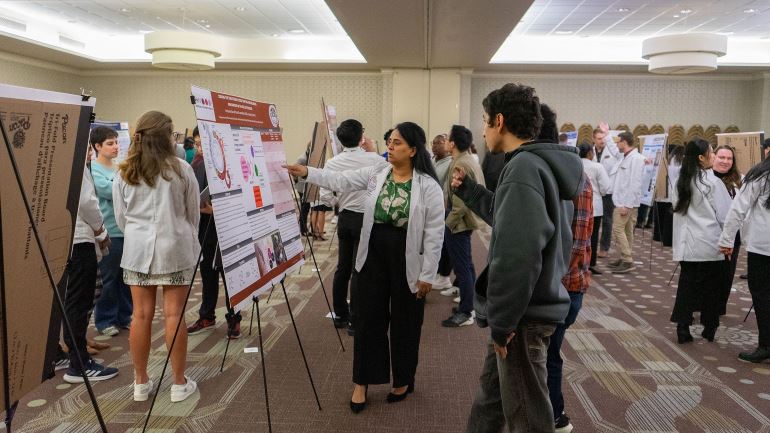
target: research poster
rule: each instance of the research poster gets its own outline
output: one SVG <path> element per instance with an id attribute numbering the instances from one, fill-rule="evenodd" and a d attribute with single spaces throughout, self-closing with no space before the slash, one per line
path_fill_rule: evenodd
<path id="1" fill-rule="evenodd" d="M 762 161 L 763 157 L 761 150 L 761 145 L 764 140 L 764 131 L 756 132 L 730 133 L 717 134 L 717 146 L 726 145 L 733 147 L 736 155 L 737 167 L 740 173 L 744 175 L 755 165 Z"/>
<path id="2" fill-rule="evenodd" d="M 328 130 L 325 122 L 316 122 L 314 126 L 312 138 L 309 144 L 309 152 L 307 162 L 307 167 L 323 168 L 325 164 L 325 160 L 327 155 L 328 139 Z M 309 183 L 305 183 L 305 189 L 301 200 L 305 203 L 309 203 L 312 205 L 319 199 L 320 193 L 320 187 Z"/>
<path id="3" fill-rule="evenodd" d="M 642 147 L 641 152 L 645 159 L 642 177 L 642 194 L 641 203 L 651 207 L 654 196 L 658 177 L 659 169 L 665 156 L 665 150 L 667 134 L 656 134 L 654 135 L 639 136 L 640 143 Z"/>
<path id="4" fill-rule="evenodd" d="M 276 106 L 193 86 L 192 91 L 210 194 L 229 298 L 234 309 L 238 311 L 249 305 L 253 296 L 260 294 L 279 282 L 287 273 L 304 263 L 304 248 L 302 244 L 290 176 L 281 166 L 287 161 Z"/>
<path id="5" fill-rule="evenodd" d="M 578 134 L 577 131 L 569 131 L 563 133 L 567 135 L 567 145 L 574 147 L 578 146 L 577 145 Z"/>
<path id="6" fill-rule="evenodd" d="M 90 119 L 95 102 L 94 97 L 84 102 L 82 96 L 0 84 L 0 116 L 18 166 L 22 182 L 48 258 L 54 281 L 63 290 L 66 283 L 65 267 L 70 253 L 87 150 Z M 53 306 L 53 292 L 29 220 L 4 140 L 0 140 L 0 277 L 5 313 L 6 333 L 0 332 L 0 352 L 8 361 L 8 371 L 0 364 L 0 377 L 9 379 L 0 384 L 0 393 L 3 403 L 13 403 L 38 386 L 50 371 L 59 337 L 61 318 L 58 309 Z"/>
<path id="7" fill-rule="evenodd" d="M 341 151 L 342 147 L 336 135 L 337 123 L 336 107 L 326 104 L 322 97 L 322 108 L 326 130 L 333 156 L 335 156 Z"/>
<path id="8" fill-rule="evenodd" d="M 124 161 L 127 156 L 131 141 L 128 122 L 120 122 L 97 120 L 91 124 L 91 130 L 99 126 L 105 126 L 111 128 L 117 132 L 118 136 L 117 140 L 119 148 L 118 155 L 113 162 L 118 163 Z M 95 159 L 97 155 L 94 151 L 93 158 Z"/>

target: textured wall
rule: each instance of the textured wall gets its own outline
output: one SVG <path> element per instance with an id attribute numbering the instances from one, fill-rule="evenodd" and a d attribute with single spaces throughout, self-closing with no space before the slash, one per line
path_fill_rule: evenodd
<path id="1" fill-rule="evenodd" d="M 367 134 L 375 138 L 381 137 L 382 101 L 382 79 L 379 73 L 368 74 L 310 73 L 260 73 L 250 72 L 174 73 L 150 72 L 152 73 L 86 76 L 85 81 L 98 99 L 96 112 L 99 119 L 135 121 L 144 111 L 155 109 L 165 112 L 174 119 L 176 129 L 180 131 L 195 126 L 194 112 L 189 100 L 191 84 L 226 93 L 276 104 L 283 128 L 288 159 L 295 158 L 304 151 L 306 143 L 311 139 L 314 122 L 322 120 L 321 97 L 336 107 L 338 121 L 353 117 L 359 119 L 367 129 Z"/>
<path id="2" fill-rule="evenodd" d="M 27 59 L 15 55 L 7 54 L 0 52 L 0 83 L 68 93 L 80 93 L 81 81 L 79 76 L 74 73 L 75 72 L 66 68 L 60 68 L 45 63 Z"/>
<path id="3" fill-rule="evenodd" d="M 759 126 L 754 113 L 755 108 L 756 80 L 753 76 L 679 77 L 662 77 L 650 75 L 626 76 L 615 76 L 583 74 L 557 75 L 553 74 L 501 75 L 486 75 L 478 74 L 473 77 L 471 95 L 471 119 L 481 119 L 483 111 L 481 101 L 491 91 L 509 82 L 519 82 L 535 87 L 541 100 L 547 103 L 557 112 L 559 125 L 569 121 L 578 126 L 585 122 L 595 124 L 604 119 L 612 126 L 622 122 L 628 124 L 631 128 L 640 123 L 669 125 L 680 122 L 686 128 L 698 122 L 705 127 L 713 123 L 723 128 L 729 124 L 734 123 L 744 130 Z M 481 133 L 481 125 L 471 121 L 471 129 L 476 133 Z"/>

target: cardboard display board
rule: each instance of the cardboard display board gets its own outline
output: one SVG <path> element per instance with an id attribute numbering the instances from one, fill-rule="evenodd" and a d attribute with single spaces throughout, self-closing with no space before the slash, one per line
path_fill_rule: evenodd
<path id="1" fill-rule="evenodd" d="M 761 150 L 761 145 L 764 140 L 764 131 L 756 132 L 728 133 L 717 134 L 717 146 L 727 145 L 734 148 L 739 172 L 744 175 L 755 165 L 762 161 L 763 157 Z"/>
<path id="2" fill-rule="evenodd" d="M 659 170 L 665 158 L 665 149 L 667 138 L 667 134 L 657 134 L 655 135 L 643 135 L 638 137 L 641 145 L 640 153 L 645 157 L 645 165 L 643 169 L 642 182 L 642 194 L 641 203 L 651 207 L 659 178 Z"/>
<path id="3" fill-rule="evenodd" d="M 0 113 L 17 162 L 25 191 L 30 203 L 55 282 L 64 290 L 65 267 L 70 253 L 87 150 L 90 118 L 95 102 L 94 98 L 86 101 L 80 96 L 0 84 Z M 0 361 L 0 374 L 8 379 L 8 389 L 0 385 L 0 393 L 5 404 L 17 401 L 40 384 L 49 371 L 57 346 L 47 347 L 50 336 L 58 342 L 61 318 L 58 309 L 53 307 L 53 292 L 34 236 L 5 144 L 0 142 L 0 266 L 0 278 L 7 317 L 2 318 L 7 325 L 7 341 L 0 341 L 3 360 L 7 356 L 8 372 Z M 6 337 L 0 332 L 0 340 Z"/>
<path id="4" fill-rule="evenodd" d="M 121 122 L 97 120 L 92 123 L 91 130 L 99 126 L 106 126 L 116 131 L 118 135 L 118 147 L 119 145 L 118 156 L 112 161 L 117 164 L 122 162 L 127 156 L 131 141 L 128 122 Z M 96 159 L 96 152 L 93 152 L 93 158 Z"/>
<path id="5" fill-rule="evenodd" d="M 239 311 L 252 302 L 252 297 L 260 294 L 279 282 L 289 272 L 304 263 L 304 248 L 302 244 L 291 179 L 281 165 L 287 163 L 276 106 L 216 92 L 193 86 L 192 93 L 198 123 L 205 166 L 229 298 L 234 310 Z"/>
<path id="6" fill-rule="evenodd" d="M 325 126 L 325 130 L 327 135 L 326 137 L 332 152 L 332 156 L 336 156 L 341 151 L 342 147 L 336 135 L 337 124 L 336 109 L 334 106 L 326 105 L 322 97 L 322 109 Z"/>
<path id="7" fill-rule="evenodd" d="M 313 131 L 313 136 L 310 145 L 310 151 L 307 163 L 307 167 L 324 168 L 327 153 L 327 148 L 329 147 L 328 134 L 328 129 L 325 122 L 316 122 Z M 320 187 L 313 184 L 305 183 L 305 189 L 303 194 L 302 201 L 306 203 L 313 203 L 319 200 L 320 192 Z"/>

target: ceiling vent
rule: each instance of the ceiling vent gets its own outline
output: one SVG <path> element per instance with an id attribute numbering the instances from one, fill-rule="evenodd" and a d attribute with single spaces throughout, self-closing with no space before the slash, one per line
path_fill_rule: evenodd
<path id="1" fill-rule="evenodd" d="M 193 32 L 171 31 L 160 31 L 145 34 L 145 52 L 152 54 L 152 65 L 159 68 L 192 71 L 213 69 L 215 65 L 215 59 L 221 56 L 223 41 L 218 37 L 210 34 Z"/>
<path id="2" fill-rule="evenodd" d="M 655 37 L 644 40 L 642 46 L 642 58 L 649 60 L 648 70 L 653 73 L 664 74 L 689 74 L 713 71 L 717 69 L 717 58 L 725 55 L 727 50 L 727 36 L 709 33 L 688 33 Z"/>

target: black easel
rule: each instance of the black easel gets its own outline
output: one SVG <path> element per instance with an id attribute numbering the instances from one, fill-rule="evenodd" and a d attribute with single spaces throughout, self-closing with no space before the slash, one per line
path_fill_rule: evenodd
<path id="1" fill-rule="evenodd" d="M 181 312 L 180 318 L 177 324 L 164 364 L 149 408 L 146 417 L 143 427 L 142 433 L 146 432 L 153 408 L 161 387 L 163 379 L 169 363 L 171 354 L 178 335 L 181 324 L 183 323 L 187 305 L 198 270 L 202 257 L 203 251 L 202 247 L 197 259 L 192 277 L 188 287 L 188 291 Z M 208 235 L 210 226 L 213 219 L 213 214 L 207 225 L 204 234 L 204 242 Z"/>
<path id="2" fill-rule="evenodd" d="M 240 319 L 236 322 L 236 313 L 231 305 L 227 289 L 227 285 L 223 267 L 217 267 L 216 260 L 217 255 L 215 255 L 215 261 L 214 265 L 222 279 L 223 286 L 225 290 L 225 304 L 227 312 L 226 314 L 227 332 L 227 341 L 220 369 L 220 373 L 223 371 L 231 339 L 229 335 L 234 331 L 236 323 L 240 322 Z M 217 244 L 217 254 L 222 254 L 219 250 L 219 244 Z"/>
<path id="3" fill-rule="evenodd" d="M 0 118 L 0 129 L 14 173 L 29 221 L 52 289 L 54 294 L 55 304 L 61 312 L 64 329 L 74 341 L 73 331 L 65 310 L 63 301 L 57 289 L 46 252 L 41 239 L 21 177 L 20 171 L 1 116 Z M 4 278 L 0 278 L 0 308 L 2 316 L 1 325 L 3 336 L 3 383 L 5 395 L 4 403 L 6 414 L 5 425 L 6 431 L 10 432 L 13 416 L 18 405 L 18 401 L 11 403 L 8 351 L 8 334 L 5 283 Z M 104 433 L 108 431 L 89 380 L 85 372 L 84 363 L 79 361 L 78 366 L 101 428 Z M 84 359 L 76 345 L 72 348 L 78 359 Z M 0 254 L 0 269 L 2 269 L 3 261 L 2 254 Z M 83 95 L 83 100 L 87 102 L 89 95 Z"/>
<path id="4" fill-rule="evenodd" d="M 269 397 L 266 373 L 266 369 L 264 353 L 264 349 L 260 313 L 258 296 L 252 297 L 253 305 L 256 310 L 259 341 L 259 349 L 261 361 L 265 402 L 268 426 L 269 433 L 272 433 L 271 412 L 270 414 Z"/>
<path id="5" fill-rule="evenodd" d="M 310 238 L 310 234 L 306 232 L 305 236 L 307 240 L 307 245 L 309 246 L 314 265 L 315 266 L 314 271 L 317 274 L 327 307 L 332 318 L 335 317 L 330 303 L 328 297 L 323 280 L 320 274 L 320 270 L 315 256 L 312 242 Z M 299 199 L 298 193 L 293 182 L 292 183 L 290 178 L 290 183 L 292 188 L 293 196 L 298 208 L 301 213 L 301 203 Z M 344 353 L 345 348 L 340 336 L 339 331 L 334 325 L 334 321 L 332 319 L 331 323 L 334 329 L 341 347 Z"/>

